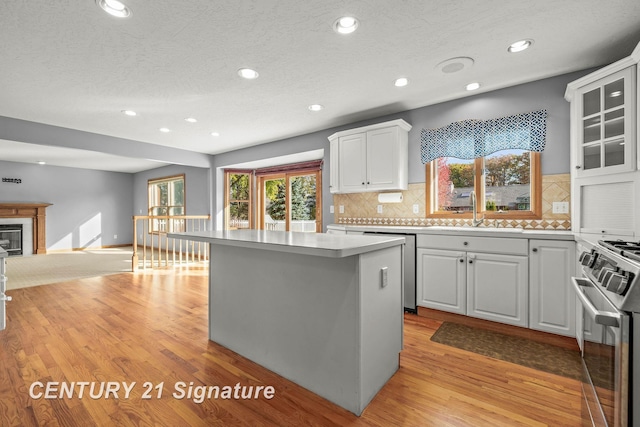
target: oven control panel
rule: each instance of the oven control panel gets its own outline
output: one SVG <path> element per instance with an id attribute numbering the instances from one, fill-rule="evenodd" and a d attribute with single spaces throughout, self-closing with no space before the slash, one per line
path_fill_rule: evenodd
<path id="1" fill-rule="evenodd" d="M 629 284 L 632 283 L 634 277 L 633 273 L 626 271 L 618 266 L 616 262 L 593 250 L 590 252 L 583 252 L 579 259 L 585 270 L 600 286 L 611 292 L 621 295 L 625 295 Z"/>

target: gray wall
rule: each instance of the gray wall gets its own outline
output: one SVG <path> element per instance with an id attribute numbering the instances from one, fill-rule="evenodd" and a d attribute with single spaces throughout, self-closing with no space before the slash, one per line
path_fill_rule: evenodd
<path id="1" fill-rule="evenodd" d="M 184 174 L 185 176 L 186 215 L 208 215 L 211 211 L 211 203 L 212 193 L 209 186 L 210 178 L 210 169 L 175 165 L 168 166 L 137 173 L 133 177 L 133 192 L 132 196 L 134 205 L 133 210 L 133 215 L 147 215 L 148 207 L 148 194 L 147 190 L 148 180 Z"/>
<path id="2" fill-rule="evenodd" d="M 563 98 L 567 83 L 586 75 L 593 70 L 585 70 L 499 90 L 470 96 L 465 98 L 381 117 L 244 149 L 214 156 L 214 168 L 221 169 L 229 165 L 320 149 L 325 149 L 323 176 L 323 227 L 333 222 L 333 215 L 328 212 L 333 199 L 329 191 L 329 179 L 330 161 L 328 136 L 338 131 L 400 118 L 413 125 L 409 135 L 409 183 L 420 183 L 425 181 L 425 169 L 420 160 L 420 131 L 424 128 L 435 128 L 447 125 L 456 121 L 468 119 L 489 119 L 542 109 L 548 110 L 546 147 L 541 156 L 542 174 L 569 173 L 569 123 L 569 103 Z M 223 206 L 221 176 L 219 172 L 212 175 L 212 188 L 217 189 L 214 205 L 217 221 L 216 226 L 221 227 L 221 213 Z"/>
<path id="3" fill-rule="evenodd" d="M 212 213 L 216 226 L 220 228 L 223 202 L 221 171 L 226 166 L 315 150 L 324 149 L 323 191 L 323 220 L 325 229 L 333 220 L 333 215 L 328 212 L 333 199 L 329 191 L 329 177 L 330 163 L 328 136 L 338 131 L 394 119 L 402 118 L 413 126 L 409 136 L 409 183 L 425 182 L 424 167 L 420 161 L 419 151 L 420 129 L 425 128 L 437 128 L 459 120 L 495 118 L 544 108 L 548 110 L 547 145 L 542 155 L 542 174 L 569 173 L 569 104 L 563 99 L 566 84 L 592 71 L 585 70 L 448 102 L 363 121 L 214 156 L 199 154 L 181 159 L 174 151 L 150 144 L 143 144 L 139 146 L 147 158 L 171 157 L 177 162 L 185 161 L 198 167 L 172 165 L 134 174 L 118 173 L 35 165 L 0 161 L 0 176 L 22 178 L 23 184 L 0 183 L 0 201 L 49 202 L 55 204 L 48 209 L 47 228 L 47 249 L 65 249 L 104 245 L 129 244 L 132 240 L 132 215 L 147 214 L 147 180 L 184 173 L 186 177 L 187 199 L 187 215 Z M 46 142 L 45 136 L 53 129 L 47 126 L 5 118 L 0 124 L 4 133 L 16 133 L 15 139 L 20 140 L 25 131 L 33 142 L 50 145 L 71 146 L 63 134 Z M 102 136 L 83 135 L 97 144 Z M 157 150 L 159 156 L 149 156 L 151 149 Z"/>
<path id="4" fill-rule="evenodd" d="M 0 182 L 0 202 L 45 202 L 54 204 L 47 208 L 47 226 L 46 241 L 48 250 L 57 250 L 127 244 L 132 243 L 132 227 L 131 214 L 133 207 L 132 198 L 133 174 L 110 172 L 0 161 L 0 177 L 19 178 L 23 182 L 19 184 Z"/>

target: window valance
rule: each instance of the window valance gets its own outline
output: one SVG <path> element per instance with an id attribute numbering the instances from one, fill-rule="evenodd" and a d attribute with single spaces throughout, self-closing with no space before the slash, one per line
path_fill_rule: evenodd
<path id="1" fill-rule="evenodd" d="M 488 120 L 466 120 L 453 123 L 437 129 L 421 129 L 421 157 L 422 163 L 427 163 L 440 157 L 454 157 L 464 159 L 472 159 L 482 157 L 501 150 L 518 149 L 539 152 L 545 150 L 547 110 L 540 110 L 532 112 L 525 113 Z"/>

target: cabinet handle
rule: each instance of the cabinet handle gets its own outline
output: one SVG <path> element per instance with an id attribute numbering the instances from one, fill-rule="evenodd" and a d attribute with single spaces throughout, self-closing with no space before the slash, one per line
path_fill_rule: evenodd
<path id="1" fill-rule="evenodd" d="M 539 250 L 536 248 L 532 248 L 532 252 L 536 252 Z"/>
<path id="2" fill-rule="evenodd" d="M 362 185 L 365 185 L 365 182 L 362 182 Z"/>
<path id="3" fill-rule="evenodd" d="M 367 185 L 371 184 L 369 183 L 371 182 L 367 182 Z"/>
<path id="4" fill-rule="evenodd" d="M 468 262 L 469 264 L 473 264 L 473 260 L 469 260 Z"/>
<path id="5" fill-rule="evenodd" d="M 580 165 L 576 165 L 575 168 L 577 169 L 581 169 L 581 166 Z"/>
<path id="6" fill-rule="evenodd" d="M 461 263 L 464 263 L 464 259 L 460 258 L 462 259 L 459 259 L 460 264 Z"/>
<path id="7" fill-rule="evenodd" d="M 464 242 L 463 243 L 464 246 L 468 246 L 468 242 L 466 241 Z"/>

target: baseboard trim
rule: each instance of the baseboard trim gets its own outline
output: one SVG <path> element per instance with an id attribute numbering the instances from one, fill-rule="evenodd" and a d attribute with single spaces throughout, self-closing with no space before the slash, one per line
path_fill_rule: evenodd
<path id="1" fill-rule="evenodd" d="M 47 254 L 58 253 L 63 253 L 78 252 L 87 250 L 91 250 L 108 249 L 114 248 L 131 247 L 133 244 L 122 244 L 118 245 L 113 245 L 95 246 L 79 248 L 63 249 L 47 250 Z"/>

